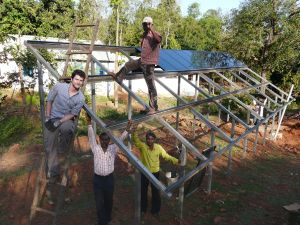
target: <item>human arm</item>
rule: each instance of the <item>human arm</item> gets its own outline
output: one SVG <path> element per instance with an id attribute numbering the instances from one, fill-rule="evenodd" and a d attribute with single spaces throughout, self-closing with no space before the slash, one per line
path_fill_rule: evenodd
<path id="1" fill-rule="evenodd" d="M 46 103 L 46 111 L 45 115 L 46 119 L 45 122 L 46 122 L 50 119 L 52 104 L 52 102 L 48 101 Z"/>
<path id="2" fill-rule="evenodd" d="M 143 152 L 145 150 L 146 146 L 145 146 L 146 144 L 140 140 L 138 136 L 136 131 L 134 129 L 132 136 L 132 141 L 136 147 L 137 147 L 140 152 Z"/>
<path id="3" fill-rule="evenodd" d="M 159 33 L 155 31 L 153 26 L 152 24 L 149 28 L 150 32 L 152 33 L 153 37 L 157 43 L 160 43 L 162 41 L 162 37 Z"/>
<path id="4" fill-rule="evenodd" d="M 51 116 L 52 104 L 54 100 L 55 99 L 58 92 L 59 87 L 58 86 L 60 85 L 56 84 L 49 92 L 48 97 L 47 95 L 46 106 L 45 116 L 46 118 L 46 123 L 50 118 Z"/>
<path id="5" fill-rule="evenodd" d="M 96 139 L 93 128 L 91 124 L 88 124 L 88 136 L 89 142 L 92 152 L 96 151 L 95 150 L 98 145 L 97 144 Z"/>
<path id="6" fill-rule="evenodd" d="M 159 146 L 160 150 L 160 154 L 162 157 L 163 158 L 168 161 L 172 162 L 174 165 L 178 165 L 180 161 L 174 157 L 168 154 L 165 150 L 160 144 Z"/>

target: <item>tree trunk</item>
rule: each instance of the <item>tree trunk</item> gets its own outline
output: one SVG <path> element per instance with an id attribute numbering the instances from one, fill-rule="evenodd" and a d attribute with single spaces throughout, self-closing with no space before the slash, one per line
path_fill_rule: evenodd
<path id="1" fill-rule="evenodd" d="M 119 44 L 119 4 L 116 9 L 117 21 L 116 20 L 117 25 L 116 32 L 116 46 L 120 45 Z M 114 86 L 114 105 L 117 109 L 118 107 L 118 96 L 119 86 L 115 81 Z M 118 67 L 118 55 L 119 54 L 115 53 L 115 72 L 117 72 L 119 68 Z"/>
<path id="2" fill-rule="evenodd" d="M 20 88 L 22 100 L 22 104 L 25 108 L 26 102 L 26 95 L 25 90 L 23 77 L 22 72 L 22 66 L 20 65 L 18 65 L 18 71 L 20 82 L 21 90 Z"/>

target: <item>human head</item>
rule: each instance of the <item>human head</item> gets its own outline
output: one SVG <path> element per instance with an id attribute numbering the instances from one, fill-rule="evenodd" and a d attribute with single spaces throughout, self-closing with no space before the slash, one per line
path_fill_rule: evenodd
<path id="1" fill-rule="evenodd" d="M 110 141 L 110 137 L 107 135 L 108 134 L 104 132 L 99 135 L 100 144 L 102 148 L 107 149 L 108 146 Z"/>
<path id="2" fill-rule="evenodd" d="M 144 31 L 148 31 L 149 29 L 153 24 L 153 19 L 151 17 L 147 16 L 143 19 L 142 25 L 144 30 Z"/>
<path id="3" fill-rule="evenodd" d="M 84 71 L 77 69 L 73 71 L 71 76 L 72 80 L 75 76 L 76 75 L 81 76 L 79 77 L 83 78 L 83 81 L 86 77 L 86 75 Z"/>
<path id="4" fill-rule="evenodd" d="M 84 71 L 80 70 L 74 70 L 71 76 L 71 83 L 74 88 L 74 89 L 78 90 L 83 86 L 85 78 L 86 78 L 86 75 Z"/>
<path id="5" fill-rule="evenodd" d="M 156 140 L 156 136 L 150 129 L 148 132 L 147 130 L 146 137 L 146 142 L 148 146 L 152 147 L 154 143 Z"/>

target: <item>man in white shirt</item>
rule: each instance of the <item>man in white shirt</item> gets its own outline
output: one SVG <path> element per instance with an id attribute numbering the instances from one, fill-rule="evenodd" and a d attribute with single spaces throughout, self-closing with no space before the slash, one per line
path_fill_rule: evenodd
<path id="1" fill-rule="evenodd" d="M 115 156 L 116 158 L 118 148 L 116 144 L 109 144 L 110 140 L 109 136 L 105 133 L 101 133 L 99 136 L 100 141 L 100 145 L 96 143 L 96 138 L 91 124 L 91 120 L 87 115 L 88 125 L 88 135 L 90 146 L 94 156 L 94 179 L 93 183 L 95 196 L 97 215 L 98 221 L 98 225 L 112 225 L 112 221 L 111 215 L 113 203 L 114 181 L 114 175 L 113 177 L 114 168 Z M 127 131 L 130 126 L 129 122 L 126 129 L 122 134 L 120 138 L 122 141 L 126 138 L 128 133 Z"/>

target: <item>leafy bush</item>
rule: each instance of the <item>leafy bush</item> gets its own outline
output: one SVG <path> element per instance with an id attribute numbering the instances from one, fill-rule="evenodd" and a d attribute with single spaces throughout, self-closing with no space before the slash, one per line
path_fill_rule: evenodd
<path id="1" fill-rule="evenodd" d="M 0 128 L 0 146 L 6 146 L 15 141 L 19 139 L 17 138 L 24 134 L 31 130 L 33 127 L 32 123 L 26 118 L 18 116 L 14 116 L 12 117 L 7 117 L 2 119 Z"/>
<path id="2" fill-rule="evenodd" d="M 26 104 L 29 105 L 30 103 L 35 106 L 39 106 L 40 102 L 39 104 L 39 96 L 36 94 L 32 96 L 30 95 L 26 95 Z"/>
<path id="3" fill-rule="evenodd" d="M 96 114 L 98 115 L 98 116 L 105 120 L 105 119 L 116 120 L 126 119 L 127 117 L 125 113 L 121 113 L 119 112 L 115 109 L 104 109 L 106 110 L 102 110 Z"/>

